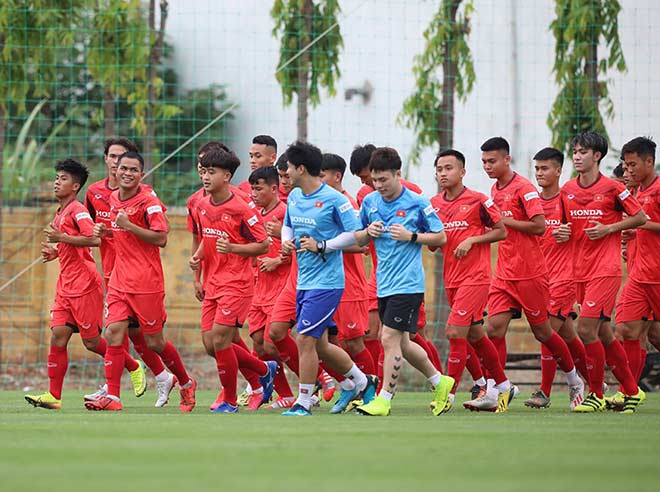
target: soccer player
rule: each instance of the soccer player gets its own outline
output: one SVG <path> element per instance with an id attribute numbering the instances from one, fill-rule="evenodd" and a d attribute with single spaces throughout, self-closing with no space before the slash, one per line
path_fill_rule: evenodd
<path id="1" fill-rule="evenodd" d="M 490 244 L 506 238 L 506 231 L 500 211 L 490 198 L 464 186 L 463 181 L 466 172 L 464 155 L 456 149 L 442 151 L 436 156 L 435 167 L 436 180 L 444 191 L 430 199 L 434 210 L 443 223 L 447 241 L 442 248 L 444 260 L 444 280 L 446 293 L 451 310 L 447 323 L 446 333 L 450 346 L 446 372 L 455 382 L 445 406 L 439 413 L 448 412 L 452 408 L 456 391 L 466 365 L 468 356 L 468 343 L 472 346 L 492 376 L 503 397 L 508 394 L 511 386 L 498 359 L 496 348 L 485 334 L 483 316 L 486 306 L 491 278 L 491 267 Z M 485 380 L 480 391 L 486 392 Z M 478 392 L 472 399 L 480 397 Z"/>
<path id="2" fill-rule="evenodd" d="M 356 245 L 343 251 L 343 258 L 345 278 L 345 286 L 343 294 L 333 320 L 336 326 L 330 328 L 336 333 L 330 332 L 330 340 L 334 343 L 338 342 L 346 350 L 357 365 L 365 374 L 376 375 L 376 362 L 364 343 L 364 336 L 368 329 L 368 302 L 365 294 L 367 290 L 367 282 L 363 259 L 363 248 Z M 360 211 L 357 202 L 343 189 L 342 182 L 346 169 L 346 162 L 340 155 L 325 153 L 323 157 L 321 172 L 321 178 L 324 183 L 341 193 L 350 201 L 357 215 Z"/>
<path id="3" fill-rule="evenodd" d="M 421 251 L 422 245 L 440 247 L 446 242 L 443 226 L 427 199 L 403 187 L 401 180 L 401 160 L 395 149 L 385 147 L 374 150 L 368 164 L 376 191 L 364 197 L 360 215 L 363 228 L 355 234 L 357 242 L 361 247 L 374 240 L 377 256 L 378 310 L 382 325 L 381 339 L 384 350 L 384 381 L 378 396 L 370 402 L 366 401 L 356 409 L 361 413 L 374 416 L 386 416 L 390 414 L 391 402 L 396 390 L 404 358 L 414 367 L 425 375 L 434 390 L 432 410 L 435 415 L 439 415 L 445 407 L 450 392 L 454 384 L 454 379 L 441 374 L 421 347 L 411 341 L 411 335 L 416 331 L 418 314 L 424 296 L 425 282 Z"/>
<path id="4" fill-rule="evenodd" d="M 602 158 L 607 154 L 608 146 L 604 137 L 594 132 L 583 132 L 572 140 L 574 166 L 578 176 L 565 184 L 561 190 L 565 224 L 562 228 L 566 237 L 571 237 L 574 243 L 573 256 L 573 265 L 577 291 L 577 301 L 581 306 L 577 330 L 592 366 L 589 371 L 590 393 L 581 404 L 575 407 L 575 412 L 594 412 L 603 410 L 606 404 L 603 398 L 603 384 L 606 353 L 613 373 L 622 386 L 632 412 L 643 396 L 630 370 L 624 349 L 619 341 L 614 338 L 611 330 L 599 335 L 599 330 L 605 321 L 609 322 L 621 281 L 620 232 L 643 225 L 647 220 L 639 203 L 623 185 L 601 174 L 599 168 Z M 624 211 L 629 217 L 622 218 Z"/>
<path id="5" fill-rule="evenodd" d="M 277 143 L 274 138 L 268 135 L 258 135 L 253 138 L 249 151 L 250 163 L 250 172 L 263 167 L 272 167 L 276 163 L 277 157 Z M 252 191 L 249 179 L 240 183 L 238 187 L 242 191 L 247 194 L 250 195 Z"/>
<path id="6" fill-rule="evenodd" d="M 253 347 L 259 357 L 265 361 L 270 360 L 277 349 L 265 335 L 265 330 L 270 324 L 272 310 L 279 294 L 285 287 L 291 268 L 290 257 L 281 257 L 281 238 L 268 235 L 269 248 L 267 253 L 258 257 L 258 267 L 253 299 L 247 316 L 250 336 L 253 341 Z M 249 180 L 252 186 L 252 196 L 260 214 L 263 223 L 268 223 L 275 217 L 279 222 L 283 222 L 286 211 L 286 205 L 278 199 L 279 182 L 277 169 L 273 166 L 269 166 L 255 169 L 251 174 Z M 285 375 L 283 367 L 280 362 L 278 371 L 274 381 L 274 388 L 278 395 L 277 404 L 274 408 L 288 408 L 292 406 L 295 399 Z M 255 409 L 253 403 L 251 408 L 248 404 L 248 409 Z M 265 349 L 269 344 L 269 350 Z"/>
<path id="7" fill-rule="evenodd" d="M 290 176 L 289 178 L 288 173 L 288 163 L 285 152 L 278 159 L 276 165 L 279 177 L 280 184 L 279 185 L 279 196 L 280 200 L 286 204 L 288 196 L 292 189 Z"/>
<path id="8" fill-rule="evenodd" d="M 237 330 L 243 325 L 249 310 L 254 288 L 251 258 L 268 252 L 268 239 L 262 224 L 254 210 L 230 191 L 229 183 L 240 162 L 233 152 L 227 152 L 221 149 L 211 149 L 202 156 L 200 163 L 202 170 L 202 183 L 208 195 L 197 204 L 197 220 L 202 239 L 199 247 L 190 260 L 191 267 L 197 267 L 203 260 L 205 264 L 204 291 L 201 319 L 202 340 L 207 353 L 215 359 L 220 381 L 223 387 L 222 400 L 210 410 L 216 413 L 234 413 L 238 411 L 236 388 L 239 366 L 248 368 L 261 376 L 260 383 L 263 388 L 262 402 L 268 401 L 272 393 L 273 378 L 277 370 L 277 362 L 265 363 L 234 342 Z"/>
<path id="9" fill-rule="evenodd" d="M 507 238 L 499 243 L 495 276 L 491 284 L 488 300 L 489 315 L 487 333 L 498 350 L 501 366 L 505 366 L 507 358 L 505 337 L 513 315 L 524 311 L 535 338 L 548 348 L 562 370 L 566 373 L 571 407 L 582 397 L 584 384 L 576 372 L 568 347 L 564 341 L 549 325 L 547 309 L 549 295 L 546 264 L 540 247 L 539 237 L 545 233 L 545 219 L 539 194 L 531 182 L 511 170 L 511 159 L 508 142 L 503 137 L 492 137 L 481 145 L 483 168 L 489 177 L 496 180 L 491 191 L 491 197 L 502 213 L 502 220 L 507 229 Z M 498 401 L 490 391 L 476 402 L 475 408 L 485 409 L 498 407 Z"/>
<path id="10" fill-rule="evenodd" d="M 350 402 L 362 396 L 364 400 L 371 401 L 375 388 L 375 381 L 365 375 L 341 348 L 329 343 L 327 330 L 343 294 L 345 282 L 341 250 L 355 244 L 354 232 L 358 225 L 353 207 L 347 198 L 321 181 L 322 154 L 318 148 L 308 143 L 295 142 L 287 149 L 288 171 L 294 188 L 289 196 L 284 224 L 282 228 L 282 249 L 286 255 L 297 249 L 298 272 L 296 301 L 297 341 L 299 352 L 300 374 L 299 395 L 293 407 L 282 414 L 289 416 L 311 416 L 311 399 L 318 370 L 319 356 L 328 367 L 347 378 L 340 382 L 342 389 L 339 400 L 335 405 L 343 405 L 345 409 Z"/>
<path id="11" fill-rule="evenodd" d="M 42 243 L 42 256 L 45 263 L 59 258 L 60 270 L 56 288 L 56 295 L 51 311 L 51 336 L 47 368 L 49 380 L 49 391 L 39 395 L 25 395 L 26 401 L 36 407 L 51 409 L 61 409 L 62 387 L 68 367 L 67 345 L 73 333 L 79 333 L 85 347 L 90 351 L 103 356 L 106 351 L 106 344 L 100 335 L 102 325 L 103 291 L 100 277 L 89 247 L 100 246 L 100 240 L 93 236 L 94 224 L 87 210 L 77 199 L 77 194 L 84 185 L 89 175 L 87 168 L 72 158 L 57 162 L 54 186 L 54 194 L 60 204 L 53 221 L 44 231 L 46 242 Z M 124 366 L 130 372 L 142 372 L 142 386 L 136 388 L 136 396 L 141 396 L 147 388 L 143 369 L 127 352 Z"/>
<path id="12" fill-rule="evenodd" d="M 136 320 L 144 334 L 148 347 L 159 355 L 176 378 L 180 386 L 180 411 L 191 412 L 195 405 L 196 382 L 188 375 L 177 349 L 164 337 L 163 330 L 166 317 L 164 306 L 164 281 L 159 248 L 165 247 L 169 228 L 162 204 L 156 196 L 141 186 L 141 180 L 144 175 L 144 159 L 139 153 L 129 151 L 119 157 L 117 168 L 118 189 L 110 195 L 110 213 L 111 229 L 101 222 L 94 226 L 94 236 L 99 237 L 113 235 L 116 257 L 109 283 L 106 301 L 106 326 L 105 336 L 108 346 L 104 360 L 107 388 L 107 395 L 96 401 L 88 401 L 84 404 L 88 410 L 121 410 L 120 391 L 122 369 L 125 362 L 125 351 L 122 343 L 132 320 Z"/>
<path id="13" fill-rule="evenodd" d="M 629 275 L 621 296 L 622 300 L 620 310 L 617 314 L 617 322 L 623 323 L 621 334 L 630 369 L 637 383 L 644 363 L 642 349 L 640 342 L 647 327 L 647 319 L 650 312 L 654 319 L 660 319 L 660 270 L 657 259 L 660 248 L 660 181 L 655 171 L 655 158 L 656 144 L 647 137 L 637 137 L 626 143 L 621 150 L 626 169 L 632 181 L 640 185 L 636 196 L 648 220 L 635 231 L 635 249 L 634 258 L 629 258 Z M 639 395 L 624 397 L 621 408 L 626 413 L 634 412 L 639 398 L 644 399 L 641 390 Z"/>
<path id="14" fill-rule="evenodd" d="M 559 182 L 561 175 L 564 157 L 560 150 L 548 147 L 537 152 L 535 156 L 535 177 L 541 189 L 541 198 L 546 228 L 540 242 L 541 249 L 548 269 L 549 296 L 548 310 L 551 328 L 561 336 L 568 346 L 576 368 L 583 378 L 588 379 L 588 374 L 585 349 L 574 328 L 576 294 L 572 268 L 567 268 L 567 265 L 572 265 L 572 242 L 557 242 L 556 234 L 562 223 L 561 203 Z M 541 366 L 542 378 L 541 387 L 524 402 L 526 406 L 534 408 L 546 408 L 550 406 L 550 398 L 557 365 L 548 348 L 541 344 Z M 582 403 L 579 399 L 571 404 Z"/>

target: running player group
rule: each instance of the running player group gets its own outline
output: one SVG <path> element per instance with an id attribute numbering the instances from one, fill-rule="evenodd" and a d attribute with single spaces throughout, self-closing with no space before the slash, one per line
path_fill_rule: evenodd
<path id="1" fill-rule="evenodd" d="M 426 376 L 432 391 L 431 412 L 438 416 L 452 410 L 456 389 L 466 367 L 473 378 L 472 399 L 463 403 L 468 410 L 505 412 L 517 391 L 505 374 L 507 329 L 512 318 L 524 314 L 542 348 L 542 385 L 524 404 L 537 408 L 548 407 L 557 365 L 566 375 L 570 408 L 575 412 L 599 412 L 606 408 L 632 414 L 646 397 L 637 384 L 646 355 L 646 340 L 659 349 L 660 281 L 660 183 L 654 171 L 656 143 L 641 136 L 622 146 L 624 182 L 604 176 L 598 168 L 609 147 L 601 135 L 587 131 L 572 139 L 573 161 L 577 177 L 559 187 L 564 157 L 560 151 L 546 147 L 533 156 L 540 193 L 528 180 L 513 171 L 507 140 L 493 137 L 481 145 L 483 170 L 494 181 L 490 197 L 464 187 L 465 158 L 458 150 L 441 150 L 434 162 L 435 177 L 442 192 L 427 200 L 419 187 L 401 178 L 401 159 L 392 147 L 357 146 L 350 157 L 350 171 L 364 183 L 355 200 L 341 187 L 347 163 L 337 154 L 324 154 L 312 144 L 295 142 L 277 159 L 277 144 L 271 136 L 257 135 L 250 146 L 250 179 L 235 187 L 230 182 L 241 161 L 222 142 L 208 142 L 198 150 L 197 170 L 203 186 L 187 202 L 195 296 L 200 302 L 203 349 L 215 360 L 222 390 L 210 407 L 212 413 L 237 413 L 240 403 L 252 411 L 267 403 L 289 416 L 308 416 L 320 399 L 333 399 L 335 379 L 341 391 L 330 413 L 352 411 L 371 416 L 389 416 L 404 360 Z M 121 373 L 128 370 L 136 397 L 146 392 L 145 363 L 156 379 L 157 408 L 167 404 L 172 389 L 179 384 L 181 412 L 194 410 L 197 383 L 188 373 L 175 346 L 165 337 L 164 280 L 159 249 L 166 246 L 169 227 L 165 207 L 152 189 L 143 183 L 144 161 L 134 144 L 123 137 L 107 140 L 103 153 L 109 176 L 89 186 L 84 206 L 76 197 L 88 178 L 87 168 L 71 158 L 57 163 L 54 193 L 60 206 L 42 244 L 43 261 L 60 260 L 60 274 L 51 314 L 51 340 L 48 358 L 49 392 L 24 396 L 33 406 L 61 409 L 62 387 L 67 367 L 67 344 L 73 333 L 79 332 L 86 348 L 104 358 L 106 383 L 83 399 L 88 410 L 121 410 Z M 421 249 L 424 245 L 443 254 L 445 291 L 451 310 L 445 330 L 450 346 L 446 374 L 442 373 L 439 353 L 424 334 L 424 272 Z M 603 397 L 606 363 L 620 384 L 614 397 Z M 299 392 L 295 398 L 284 373 L 285 364 L 299 378 Z M 491 243 L 499 242 L 496 271 L 491 279 Z M 98 273 L 90 247 L 100 247 L 103 281 Z M 238 371 L 248 382 L 244 399 L 237 396 Z M 238 329 L 247 321 L 253 349 L 241 339 Z M 628 278 L 620 294 L 622 255 L 628 266 Z M 364 257 L 369 256 L 374 268 L 369 278 L 365 274 Z M 141 358 L 138 362 L 129 354 L 129 339 Z M 610 323 L 618 294 L 615 330 Z"/>

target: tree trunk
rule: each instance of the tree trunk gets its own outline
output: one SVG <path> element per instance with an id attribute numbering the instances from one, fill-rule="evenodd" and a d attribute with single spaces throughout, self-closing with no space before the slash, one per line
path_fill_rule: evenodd
<path id="1" fill-rule="evenodd" d="M 114 95 L 110 90 L 106 89 L 104 92 L 103 100 L 104 118 L 104 137 L 107 139 L 117 135 L 116 130 L 116 116 L 115 99 Z"/>
<path id="2" fill-rule="evenodd" d="M 149 172 L 153 167 L 153 158 L 155 151 L 155 127 L 154 116 L 156 101 L 156 88 L 154 82 L 157 76 L 157 70 L 161 60 L 165 29 L 168 13 L 168 4 L 167 0 L 160 0 L 160 20 L 158 32 L 155 28 L 155 0 L 150 0 L 149 5 L 149 19 L 148 17 L 151 48 L 150 51 L 148 71 L 148 102 L 146 112 L 146 129 L 144 141 L 145 173 Z M 148 184 L 152 184 L 153 176 L 150 174 L 145 180 Z"/>
<path id="3" fill-rule="evenodd" d="M 302 142 L 306 142 L 308 135 L 308 110 L 309 88 L 310 58 L 309 51 L 306 50 L 300 57 L 297 85 L 298 85 L 297 96 L 297 139 Z M 302 35 L 301 46 L 303 48 L 307 46 L 311 41 L 311 37 L 313 25 L 313 4 L 312 0 L 305 0 L 302 9 L 301 13 L 304 19 L 305 31 Z"/>
<path id="4" fill-rule="evenodd" d="M 592 106 L 587 114 L 590 116 L 589 128 L 580 129 L 580 131 L 591 129 L 595 129 L 595 125 L 597 119 L 599 100 L 598 75 L 598 36 L 594 35 L 590 41 L 588 57 L 585 64 L 585 75 L 587 79 L 590 91 L 590 102 Z"/>
<path id="5" fill-rule="evenodd" d="M 4 184 L 3 180 L 4 158 L 4 150 L 6 127 L 5 110 L 0 104 L 0 259 L 4 259 L 4 247 L 2 230 L 3 232 L 3 206 Z"/>

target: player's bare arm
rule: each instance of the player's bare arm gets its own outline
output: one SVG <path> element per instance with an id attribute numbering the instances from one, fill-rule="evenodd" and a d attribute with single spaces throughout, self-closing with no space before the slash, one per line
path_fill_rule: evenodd
<path id="1" fill-rule="evenodd" d="M 467 238 L 458 245 L 454 251 L 454 255 L 458 258 L 464 258 L 475 244 L 488 244 L 503 240 L 508 236 L 503 221 L 499 220 L 493 227 L 484 234 Z"/>
<path id="2" fill-rule="evenodd" d="M 517 220 L 510 217 L 503 217 L 502 221 L 504 225 L 511 228 L 529 235 L 537 235 L 542 236 L 545 232 L 545 217 L 542 213 L 534 216 L 528 221 Z"/>
<path id="3" fill-rule="evenodd" d="M 603 224 L 597 221 L 589 221 L 592 226 L 584 229 L 585 234 L 592 240 L 600 239 L 610 234 L 643 226 L 647 221 L 646 216 L 643 210 L 640 210 L 637 214 L 625 218 L 618 222 L 610 224 Z"/>
<path id="4" fill-rule="evenodd" d="M 446 242 L 446 235 L 444 231 L 437 232 L 417 233 L 415 237 L 413 232 L 408 230 L 402 224 L 393 224 L 390 228 L 390 234 L 393 239 L 398 241 L 411 242 L 415 238 L 414 242 L 431 247 L 442 247 Z"/>
<path id="5" fill-rule="evenodd" d="M 148 243 L 162 248 L 166 246 L 167 242 L 167 231 L 155 231 L 141 227 L 131 222 L 124 210 L 119 210 L 115 221 L 117 226 L 133 234 L 144 241 Z"/>
<path id="6" fill-rule="evenodd" d="M 216 251 L 219 253 L 225 254 L 229 253 L 236 254 L 240 256 L 246 256 L 250 257 L 259 256 L 268 252 L 269 246 L 269 241 L 264 239 L 264 241 L 246 244 L 235 244 L 224 238 L 219 238 L 216 243 Z"/>
<path id="7" fill-rule="evenodd" d="M 72 236 L 56 229 L 52 225 L 48 225 L 43 231 L 48 243 L 63 243 L 81 247 L 96 247 L 100 245 L 101 241 L 99 237 L 91 236 Z"/>

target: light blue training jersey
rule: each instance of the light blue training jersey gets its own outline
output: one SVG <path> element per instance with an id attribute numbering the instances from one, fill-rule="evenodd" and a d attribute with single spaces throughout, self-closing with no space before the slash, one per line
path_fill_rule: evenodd
<path id="1" fill-rule="evenodd" d="M 306 234 L 318 241 L 333 239 L 343 232 L 351 232 L 359 229 L 359 223 L 356 216 L 356 211 L 346 197 L 323 182 L 319 189 L 306 196 L 299 187 L 292 190 L 287 199 L 287 210 L 284 224 L 292 228 L 297 247 L 301 236 Z M 345 284 L 342 251 L 330 251 L 325 253 L 325 262 L 320 254 L 305 251 L 297 254 L 298 272 L 298 279 L 297 290 L 328 289 L 343 289 Z"/>
<path id="2" fill-rule="evenodd" d="M 410 294 L 425 293 L 425 278 L 420 244 L 392 239 L 389 230 L 393 224 L 400 224 L 410 231 L 418 233 L 433 232 L 440 232 L 445 228 L 436 214 L 429 200 L 403 187 L 402 192 L 397 198 L 388 202 L 377 192 L 373 192 L 366 196 L 361 207 L 360 218 L 363 228 L 376 221 L 383 221 L 384 231 L 380 237 L 374 239 L 377 256 L 377 296 L 381 298 L 397 294 Z"/>

